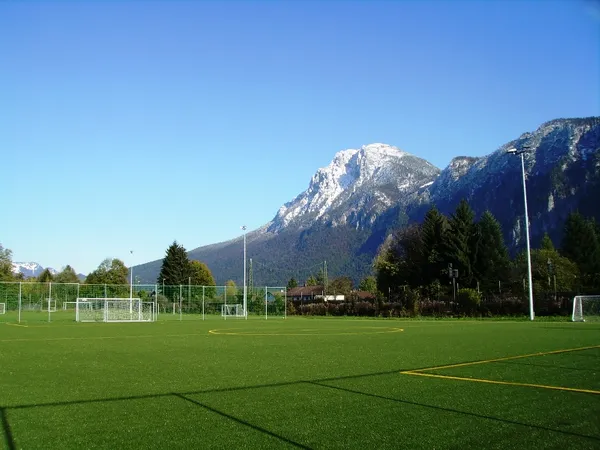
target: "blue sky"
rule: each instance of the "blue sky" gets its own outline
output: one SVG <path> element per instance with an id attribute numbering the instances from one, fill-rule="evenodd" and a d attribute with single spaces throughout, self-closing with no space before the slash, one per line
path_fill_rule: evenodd
<path id="1" fill-rule="evenodd" d="M 108 257 L 122 258 L 128 266 L 161 258 L 173 239 L 190 249 L 240 236 L 242 223 L 252 231 L 272 219 L 280 206 L 306 189 L 315 170 L 328 164 L 337 151 L 374 142 L 390 143 L 444 168 L 457 155 L 482 155 L 554 118 L 600 115 L 600 9 L 596 1 L 403 1 L 127 2 L 34 2 L 9 0 L 0 3 L 0 157 L 2 172 L 0 243 L 13 251 L 13 261 L 34 261 L 57 269 L 67 264 L 86 274 Z"/>

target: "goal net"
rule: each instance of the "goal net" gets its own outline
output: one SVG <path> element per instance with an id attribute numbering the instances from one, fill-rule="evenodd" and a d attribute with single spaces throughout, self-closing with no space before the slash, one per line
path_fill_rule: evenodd
<path id="1" fill-rule="evenodd" d="M 221 306 L 221 315 L 226 318 L 229 317 L 245 317 L 244 312 L 243 305 L 239 304 L 224 304 L 222 305 Z"/>
<path id="2" fill-rule="evenodd" d="M 76 317 L 76 321 L 81 322 L 151 322 L 155 321 L 154 306 L 153 302 L 143 302 L 137 298 L 130 299 L 116 298 L 78 298 L 75 307 Z"/>
<path id="3" fill-rule="evenodd" d="M 579 296 L 575 296 L 573 302 L 572 321 L 576 322 L 589 321 L 600 321 L 600 295 L 583 295 Z"/>
<path id="4" fill-rule="evenodd" d="M 6 312 L 6 304 L 4 303 L 0 303 L 0 314 L 5 314 Z"/>

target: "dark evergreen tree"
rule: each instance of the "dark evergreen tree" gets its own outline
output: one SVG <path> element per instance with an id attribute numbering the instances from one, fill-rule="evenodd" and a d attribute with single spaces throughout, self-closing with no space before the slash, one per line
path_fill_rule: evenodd
<path id="1" fill-rule="evenodd" d="M 52 282 L 54 278 L 53 275 L 47 267 L 38 277 L 38 281 L 41 282 Z"/>
<path id="2" fill-rule="evenodd" d="M 508 280 L 510 276 L 510 260 L 507 248 L 504 241 L 500 224 L 490 212 L 486 210 L 477 224 L 479 238 L 475 261 L 473 268 L 473 272 L 475 279 L 479 281 L 480 287 L 484 292 L 497 291 L 499 286 L 499 281 L 504 282 Z"/>
<path id="3" fill-rule="evenodd" d="M 548 233 L 545 233 L 543 237 L 540 245 L 540 249 L 545 250 L 551 251 L 555 251 L 555 248 L 553 243 Z"/>
<path id="4" fill-rule="evenodd" d="M 582 287 L 593 290 L 598 287 L 598 282 L 600 278 L 600 243 L 596 231 L 596 226 L 594 222 L 590 220 L 586 220 L 580 213 L 574 212 L 569 215 L 565 223 L 562 245 L 561 246 L 561 254 L 575 263 L 580 271 L 582 282 Z"/>
<path id="5" fill-rule="evenodd" d="M 423 256 L 423 248 L 421 232 L 421 227 L 417 225 L 412 225 L 396 232 L 390 243 L 383 247 L 375 262 L 375 266 L 378 288 L 383 292 L 392 292 L 401 286 L 406 285 L 413 287 L 420 287 L 423 283 L 423 268 L 426 263 Z"/>
<path id="6" fill-rule="evenodd" d="M 192 275 L 191 265 L 186 252 L 185 248 L 174 241 L 169 247 L 166 252 L 157 281 L 159 283 L 163 283 L 170 286 L 183 285 L 188 284 L 188 280 Z"/>
<path id="7" fill-rule="evenodd" d="M 480 237 L 478 228 L 474 222 L 474 213 L 464 198 L 459 204 L 450 219 L 447 233 L 445 233 L 444 257 L 446 264 L 452 263 L 454 269 L 458 270 L 461 287 L 472 287 L 476 284 L 473 270 L 477 258 L 477 250 Z"/>
<path id="8" fill-rule="evenodd" d="M 298 286 L 298 284 L 297 280 L 293 277 L 288 281 L 287 286 L 287 290 L 292 289 Z"/>
<path id="9" fill-rule="evenodd" d="M 448 227 L 448 222 L 445 216 L 440 213 L 434 205 L 426 214 L 421 229 L 421 234 L 423 258 L 424 265 L 422 267 L 423 271 L 422 275 L 424 284 L 428 285 L 436 280 L 445 279 L 443 271 L 447 267 L 447 263 L 444 259 L 444 244 Z"/>

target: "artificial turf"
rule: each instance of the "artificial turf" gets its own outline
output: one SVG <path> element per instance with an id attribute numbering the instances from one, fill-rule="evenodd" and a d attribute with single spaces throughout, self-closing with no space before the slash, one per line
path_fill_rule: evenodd
<path id="1" fill-rule="evenodd" d="M 72 314 L 54 313 L 49 324 L 44 318 L 15 324 L 0 323 L 0 449 L 61 448 L 359 448 L 600 448 L 600 323 L 447 320 L 437 321 L 330 318 L 244 319 L 231 320 L 194 318 L 163 315 L 156 323 L 106 324 L 72 323 Z M 450 367 L 446 366 L 485 360 L 490 362 Z M 524 358 L 489 361 L 519 355 L 532 355 Z M 568 392 L 547 387 L 576 389 Z"/>

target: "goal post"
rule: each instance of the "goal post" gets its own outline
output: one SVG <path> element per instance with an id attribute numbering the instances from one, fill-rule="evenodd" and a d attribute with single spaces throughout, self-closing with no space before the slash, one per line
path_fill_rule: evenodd
<path id="1" fill-rule="evenodd" d="M 594 321 L 600 321 L 600 295 L 579 295 L 574 297 L 573 301 L 572 320 L 573 322 Z"/>
<path id="2" fill-rule="evenodd" d="M 245 318 L 246 316 L 244 313 L 243 304 L 221 304 L 221 315 L 225 318 L 230 317 Z"/>
<path id="3" fill-rule="evenodd" d="M 75 305 L 76 321 L 79 322 L 155 322 L 155 311 L 153 302 L 144 302 L 138 298 L 78 298 Z"/>
<path id="4" fill-rule="evenodd" d="M 0 315 L 5 314 L 6 312 L 6 303 L 0 303 Z"/>
<path id="5" fill-rule="evenodd" d="M 46 298 L 45 301 L 46 306 L 46 310 L 49 312 L 56 312 L 56 300 L 52 298 Z"/>

